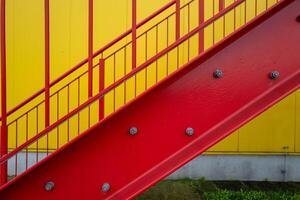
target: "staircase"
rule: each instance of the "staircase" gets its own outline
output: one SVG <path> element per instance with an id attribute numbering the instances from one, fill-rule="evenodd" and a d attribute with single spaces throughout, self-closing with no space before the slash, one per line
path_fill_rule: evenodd
<path id="1" fill-rule="evenodd" d="M 136 2 L 133 0 L 132 19 L 132 28 L 96 52 L 93 52 L 93 0 L 89 4 L 89 57 L 52 82 L 49 81 L 49 1 L 45 0 L 45 87 L 13 109 L 6 112 L 5 99 L 5 59 L 1 61 L 2 90 L 1 141 L 1 177 L 0 198 L 6 200 L 15 199 L 128 199 L 132 198 L 194 158 L 247 122 L 295 90 L 300 87 L 300 63 L 299 59 L 300 45 L 299 0 L 279 0 L 261 12 L 255 11 L 255 15 L 251 20 L 246 20 L 247 0 L 237 0 L 227 5 L 220 1 L 218 13 L 206 21 L 203 16 L 203 1 L 199 0 L 199 26 L 189 27 L 187 33 L 181 33 L 181 13 L 185 9 L 189 11 L 190 6 L 195 0 L 182 4 L 177 0 L 173 0 L 139 23 L 136 19 Z M 146 49 L 150 42 L 145 39 L 145 50 L 138 52 L 139 39 L 148 35 L 150 30 L 157 30 L 159 25 L 163 23 L 168 24 L 171 17 L 175 17 L 174 31 L 175 39 L 168 41 L 166 47 L 159 49 L 152 56 Z M 55 101 L 59 110 L 60 91 L 67 90 L 66 101 L 71 101 L 70 92 L 72 83 L 77 83 L 78 99 L 82 90 L 80 82 L 83 76 L 87 76 L 86 93 L 87 98 L 82 102 L 79 98 L 77 107 L 67 106 L 66 112 L 62 117 L 57 110 L 56 120 L 51 121 L 51 101 Z M 105 72 L 111 60 L 117 60 L 116 55 L 123 51 L 124 75 L 120 77 L 114 75 L 112 84 L 105 83 Z M 204 37 L 206 28 L 215 26 L 219 21 L 223 21 L 222 39 L 214 42 L 207 50 L 204 46 Z M 5 35 L 5 1 L 1 0 L 1 57 L 5 58 Z M 8 133 L 11 128 L 16 138 L 25 131 L 26 139 L 20 144 L 16 143 L 14 148 L 8 148 L 6 141 Z M 147 78 L 153 65 L 157 72 L 155 83 L 151 84 L 146 80 L 141 83 L 139 77 L 143 76 Z M 225 30 L 225 22 L 228 15 L 233 15 L 234 29 L 228 34 Z M 236 26 L 236 12 L 245 8 L 244 23 L 240 27 Z M 143 27 L 167 11 L 171 13 L 143 31 Z M 117 107 L 115 101 L 118 90 L 123 90 L 123 104 Z M 178 56 L 183 46 L 187 47 L 187 59 L 181 61 Z M 7 165 L 14 165 L 15 169 L 7 181 Z M 142 64 L 137 63 L 137 56 L 140 52 L 145 54 L 145 60 Z M 113 97 L 112 112 L 105 112 L 105 106 Z M 25 130 L 17 129 L 20 119 L 25 120 Z M 35 135 L 30 133 L 28 123 L 37 126 Z M 166 59 L 166 68 L 161 68 L 158 63 L 162 58 Z M 93 83 L 93 73 L 98 73 L 98 85 Z M 165 77 L 159 78 L 157 74 L 161 70 L 166 70 Z M 177 55 L 177 60 L 169 61 L 172 53 Z M 192 45 L 196 45 L 196 54 L 189 50 Z M 54 146 L 49 142 L 53 136 L 57 139 Z M 64 142 L 58 140 L 62 134 L 67 138 Z M 138 84 L 143 85 L 144 91 L 138 91 Z M 36 114 L 35 120 L 30 121 L 32 112 Z M 39 120 L 43 121 L 45 127 L 41 128 Z M 173 63 L 175 70 L 168 71 Z M 114 73 L 117 62 L 113 62 Z M 70 136 L 75 131 L 77 136 Z M 129 92 L 134 94 L 127 98 Z M 129 65 L 131 70 L 125 69 Z"/>

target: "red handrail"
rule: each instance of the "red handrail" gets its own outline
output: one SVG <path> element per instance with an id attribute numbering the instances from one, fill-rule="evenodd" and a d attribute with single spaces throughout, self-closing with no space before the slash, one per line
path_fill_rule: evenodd
<path id="1" fill-rule="evenodd" d="M 78 69 L 89 62 L 89 58 L 86 58 L 66 72 L 64 73 L 49 84 L 49 87 L 52 87 L 64 79 Z M 166 10 L 176 3 L 176 0 L 172 0 L 172 1 L 166 4 L 162 7 L 150 15 L 142 21 L 137 24 L 135 28 L 138 28 L 142 26 L 157 16 L 162 12 Z M 115 44 L 120 41 L 127 36 L 132 32 L 132 29 L 130 29 L 125 32 L 94 53 L 91 58 L 94 58 L 99 55 L 103 52 L 111 47 Z M 40 95 L 45 92 L 45 88 L 42 88 L 34 94 L 7 112 L 7 116 L 9 116 L 21 108 Z M 0 116 L 0 120 L 2 120 L 2 116 Z"/>
<path id="2" fill-rule="evenodd" d="M 185 35 L 177 40 L 172 44 L 161 51 L 142 64 L 138 67 L 134 69 L 126 75 L 115 82 L 108 87 L 101 91 L 96 95 L 92 97 L 72 111 L 61 118 L 54 123 L 44 129 L 44 130 L 21 145 L 17 147 L 12 151 L 0 158 L 0 164 L 2 164 L 15 155 L 20 151 L 37 141 L 42 137 L 52 130 L 57 127 L 70 118 L 101 98 L 106 94 L 113 90 L 120 85 L 129 79 L 164 55 L 181 44 L 200 31 L 221 17 L 225 14 L 234 9 L 246 0 L 238 0 L 234 2 L 234 3 L 220 11 L 220 12 L 201 24 Z M 102 120 L 98 122 L 99 124 Z"/>

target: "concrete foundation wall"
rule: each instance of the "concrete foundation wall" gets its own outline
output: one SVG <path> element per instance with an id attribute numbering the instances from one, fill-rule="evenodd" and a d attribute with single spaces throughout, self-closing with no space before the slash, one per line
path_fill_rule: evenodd
<path id="1" fill-rule="evenodd" d="M 204 178 L 207 180 L 231 180 L 254 181 L 289 181 L 300 182 L 300 156 L 267 156 L 245 155 L 204 155 L 198 157 L 168 177 L 168 179 L 175 179 L 188 178 L 195 179 Z"/>

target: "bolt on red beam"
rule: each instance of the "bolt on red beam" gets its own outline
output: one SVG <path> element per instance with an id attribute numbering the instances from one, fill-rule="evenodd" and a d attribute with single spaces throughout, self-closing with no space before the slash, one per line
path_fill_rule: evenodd
<path id="1" fill-rule="evenodd" d="M 0 151 L 0 158 L 1 158 L 8 153 L 8 148 L 7 121 L 7 108 L 6 81 L 6 30 L 5 19 L 6 21 L 5 12 L 5 8 L 6 4 L 5 0 L 1 0 L 1 34 L 1 66 L 1 113 L 2 117 L 1 124 L 1 129 L 0 146 L 1 144 Z M 6 183 L 7 181 L 7 162 L 5 162 L 0 164 L 0 186 Z"/>

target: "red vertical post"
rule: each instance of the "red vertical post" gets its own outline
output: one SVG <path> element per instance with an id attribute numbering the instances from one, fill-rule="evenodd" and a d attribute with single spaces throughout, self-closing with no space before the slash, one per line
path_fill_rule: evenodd
<path id="1" fill-rule="evenodd" d="M 88 97 L 92 97 L 93 95 L 93 0 L 89 0 L 89 6 L 88 23 Z"/>
<path id="2" fill-rule="evenodd" d="M 199 0 L 199 26 L 203 23 L 204 23 L 204 0 Z M 199 32 L 199 48 L 198 52 L 199 54 L 203 52 L 204 50 L 204 31 L 202 28 Z"/>
<path id="3" fill-rule="evenodd" d="M 1 114 L 2 118 L 1 125 L 1 131 L 0 146 L 1 144 L 0 153 L 0 157 L 1 157 L 7 154 L 8 149 L 7 122 L 7 107 L 6 103 L 7 99 L 6 92 L 6 34 L 5 19 L 6 21 L 5 14 L 5 0 L 1 0 L 1 37 L 1 89 Z M 0 185 L 6 184 L 7 180 L 7 162 L 0 164 Z"/>
<path id="4" fill-rule="evenodd" d="M 137 52 L 135 51 L 137 51 L 136 38 L 137 20 L 137 9 L 136 0 L 132 0 L 132 69 L 136 68 L 136 56 Z"/>
<path id="5" fill-rule="evenodd" d="M 104 79 L 105 75 L 104 77 L 105 71 L 105 61 L 104 59 L 100 59 L 99 62 L 99 93 L 103 91 L 105 87 L 105 81 Z M 104 119 L 104 96 L 99 99 L 99 121 L 103 119 Z"/>
<path id="6" fill-rule="evenodd" d="M 44 20 L 45 44 L 45 88 L 45 127 L 49 126 L 50 122 L 50 41 L 50 27 L 49 20 L 50 22 L 49 11 L 49 0 L 45 0 L 44 3 Z"/>
<path id="7" fill-rule="evenodd" d="M 222 11 L 224 9 L 225 3 L 224 5 L 224 0 L 219 0 L 219 11 Z"/>
<path id="8" fill-rule="evenodd" d="M 176 39 L 177 41 L 180 37 L 180 0 L 176 0 Z"/>

